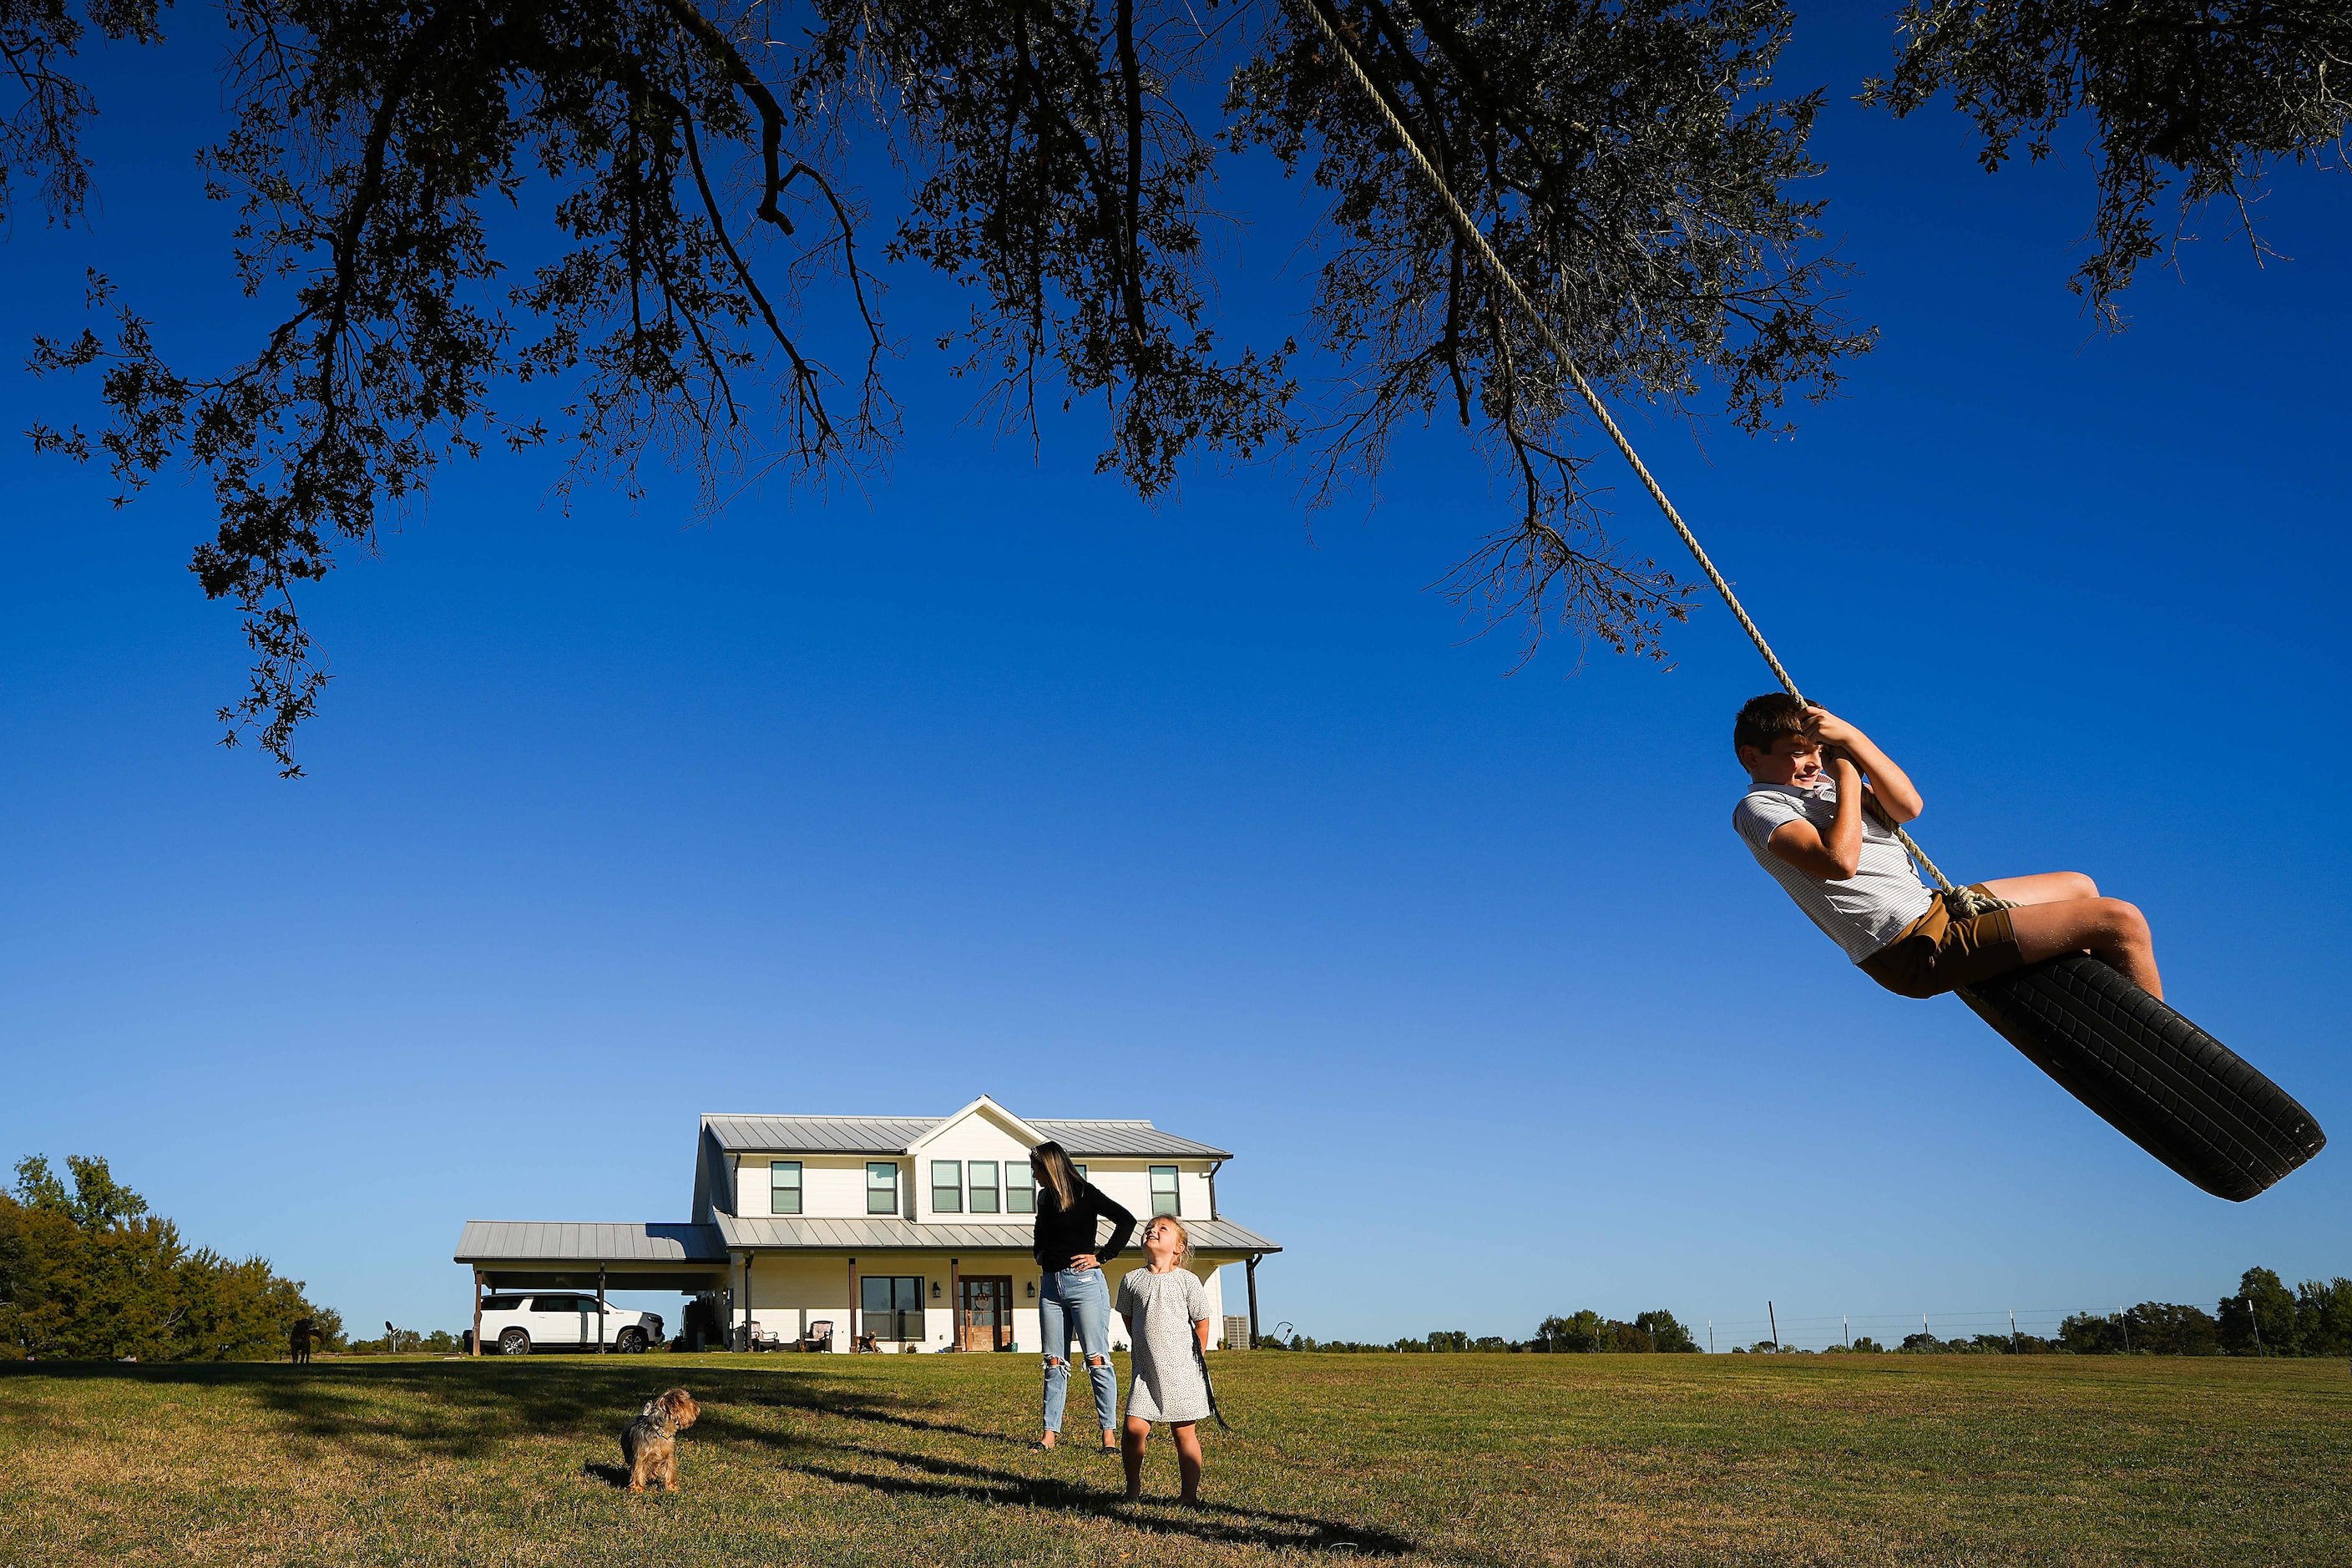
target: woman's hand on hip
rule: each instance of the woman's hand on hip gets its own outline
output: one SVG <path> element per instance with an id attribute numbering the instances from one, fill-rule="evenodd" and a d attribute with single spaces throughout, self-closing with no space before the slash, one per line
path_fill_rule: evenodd
<path id="1" fill-rule="evenodd" d="M 1074 1255 L 1067 1267 L 1074 1271 L 1085 1271 L 1097 1269 L 1101 1267 L 1098 1258 L 1092 1253 Z"/>

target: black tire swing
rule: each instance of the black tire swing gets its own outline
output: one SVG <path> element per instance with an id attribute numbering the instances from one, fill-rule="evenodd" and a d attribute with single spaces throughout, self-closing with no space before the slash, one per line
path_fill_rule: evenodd
<path id="1" fill-rule="evenodd" d="M 2036 963 L 1958 993 L 1965 1004 L 2042 1070 L 2113 1127 L 2198 1188 L 2230 1201 L 2250 1200 L 2308 1161 L 2326 1145 L 2326 1135 L 2305 1108 L 2226 1046 L 2095 958 L 2078 953 Z M 1327 0 L 1298 0 L 1431 186 L 1456 230 L 1479 256 L 1486 271 L 1532 323 L 1593 414 L 1790 695 L 1803 700 L 1797 686 L 1575 363 L 1567 347 L 1504 264 L 1367 69 L 1346 24 Z M 1979 895 L 1955 887 L 1898 826 L 1892 831 L 1963 914 L 1985 907 Z"/>

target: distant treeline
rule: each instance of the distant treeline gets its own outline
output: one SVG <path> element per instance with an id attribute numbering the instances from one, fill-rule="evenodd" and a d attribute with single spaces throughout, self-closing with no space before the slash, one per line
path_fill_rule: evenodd
<path id="1" fill-rule="evenodd" d="M 2150 1301 L 2111 1314 L 2079 1313 L 2065 1319 L 2055 1339 L 2026 1334 L 1987 1333 L 1947 1340 L 1923 1330 L 1889 1347 L 1866 1335 L 1818 1352 L 1797 1352 L 1766 1340 L 1731 1353 L 2087 1354 L 2352 1356 L 2352 1278 L 2305 1281 L 2290 1290 L 2273 1269 L 2256 1268 L 2242 1274 L 2237 1293 L 2220 1300 L 2210 1313 L 2197 1306 Z M 1643 1312 L 1629 1323 L 1584 1310 L 1565 1317 L 1548 1317 L 1527 1342 L 1444 1330 L 1383 1343 L 1316 1340 L 1307 1336 L 1260 1339 L 1262 1349 L 1383 1353 L 1494 1352 L 1497 1353 L 1688 1352 L 1701 1348 L 1669 1311 Z"/>
<path id="2" fill-rule="evenodd" d="M 2083 1354 L 2352 1356 L 2352 1279 L 2304 1281 L 2290 1291 L 2274 1270 L 2258 1268 L 2244 1271 L 2236 1294 L 2221 1300 L 2210 1313 L 2195 1305 L 2148 1301 L 2113 1314 L 2078 1313 L 2064 1319 L 2056 1338 L 1992 1333 L 1942 1341 L 1925 1331 L 1909 1335 L 1895 1350 L 1897 1353 Z M 1857 1352 L 1887 1349 L 1866 1338 L 1857 1338 L 1851 1348 Z M 1769 1342 L 1755 1348 L 1769 1351 Z"/>
<path id="3" fill-rule="evenodd" d="M 328 1346 L 341 1337 L 339 1316 L 309 1301 L 302 1283 L 278 1276 L 264 1258 L 232 1260 L 208 1249 L 185 1247 L 172 1222 L 152 1215 L 141 1195 L 114 1181 L 103 1158 L 68 1157 L 71 1189 L 37 1155 L 18 1162 L 15 1191 L 0 1194 L 0 1359 L 55 1358 L 162 1361 L 267 1359 L 285 1352 L 291 1325 L 307 1317 Z"/>
<path id="4" fill-rule="evenodd" d="M 1630 1322 L 1608 1318 L 1589 1310 L 1542 1321 L 1534 1338 L 1517 1342 L 1500 1336 L 1473 1337 L 1461 1331 L 1433 1331 L 1418 1339 L 1407 1337 L 1382 1344 L 1341 1341 L 1319 1342 L 1310 1337 L 1261 1338 L 1258 1348 L 1349 1353 L 1439 1353 L 1460 1352 L 1519 1353 L 1586 1353 L 1601 1352 L 1647 1353 L 1695 1352 L 1700 1349 L 1688 1331 L 1668 1310 L 1643 1311 Z"/>

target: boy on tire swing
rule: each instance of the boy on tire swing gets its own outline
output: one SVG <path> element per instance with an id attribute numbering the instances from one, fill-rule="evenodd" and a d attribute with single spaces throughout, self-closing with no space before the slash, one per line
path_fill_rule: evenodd
<path id="1" fill-rule="evenodd" d="M 1906 775 L 1857 728 L 1823 710 L 1778 691 L 1748 700 L 1735 720 L 1734 750 L 1752 785 L 1734 810 L 1733 826 L 1757 859 L 1864 973 L 1904 997 L 1929 998 L 2064 952 L 2088 952 L 2159 1000 L 2163 994 L 2147 922 L 2134 904 L 2101 896 L 2091 878 L 2075 872 L 2047 873 L 1979 883 L 1975 890 L 2021 906 L 1965 918 L 1923 884 L 1893 831 L 1864 808 L 1866 795 L 1889 822 L 1899 825 L 1919 816 L 1924 803 Z"/>

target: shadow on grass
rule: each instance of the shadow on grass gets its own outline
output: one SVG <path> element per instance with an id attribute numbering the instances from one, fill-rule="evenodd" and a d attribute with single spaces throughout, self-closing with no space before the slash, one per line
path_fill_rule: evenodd
<path id="1" fill-rule="evenodd" d="M 681 1365 L 664 1358 L 613 1357 L 559 1363 L 0 1363 L 0 1387 L 11 1375 L 75 1382 L 118 1382 L 161 1388 L 240 1389 L 278 1417 L 284 1435 L 380 1458 L 426 1456 L 467 1460 L 492 1457 L 516 1438 L 569 1432 L 602 1444 L 617 1445 L 620 1430 L 646 1401 L 671 1385 L 690 1384 L 703 1403 L 710 1438 L 749 1436 L 751 1429 L 725 1418 L 727 1406 L 778 1407 L 845 1418 L 921 1424 L 900 1409 L 917 1402 L 830 1384 L 812 1372 Z"/>
<path id="2" fill-rule="evenodd" d="M 886 1495 L 1046 1509 L 1101 1518 L 1143 1531 L 1216 1542 L 1404 1555 L 1414 1543 L 1392 1532 L 1328 1519 L 1211 1502 L 1194 1506 L 1127 1503 L 1116 1491 L 889 1447 L 828 1440 L 742 1418 L 754 1411 L 782 1410 L 964 1441 L 1025 1447 L 1025 1438 L 942 1418 L 943 1399 L 908 1397 L 845 1383 L 825 1372 L 765 1364 L 739 1368 L 644 1357 L 583 1358 L 570 1361 L 287 1364 L 64 1363 L 0 1363 L 0 1387 L 17 1377 L 244 1392 L 278 1417 L 287 1436 L 385 1461 L 431 1456 L 462 1461 L 494 1458 L 517 1439 L 565 1434 L 615 1447 L 622 1426 L 667 1386 L 689 1385 L 704 1407 L 695 1438 L 777 1454 L 784 1467 L 808 1476 Z M 626 1466 L 588 1459 L 580 1468 L 583 1479 L 617 1488 L 626 1485 Z M 914 1474 L 892 1476 L 847 1468 L 835 1460 L 870 1460 Z"/>
<path id="3" fill-rule="evenodd" d="M 1127 1502 L 1121 1495 L 1049 1478 L 1030 1477 L 917 1453 L 842 1445 L 845 1451 L 921 1473 L 916 1477 L 896 1477 L 804 1462 L 790 1468 L 813 1477 L 887 1495 L 1058 1510 L 1109 1520 L 1146 1532 L 1184 1536 L 1205 1542 L 1279 1548 L 1346 1549 L 1372 1555 L 1402 1556 L 1414 1550 L 1412 1542 L 1391 1532 L 1310 1516 L 1211 1502 L 1190 1505 Z M 1181 1511 L 1148 1511 L 1162 1506 Z"/>

